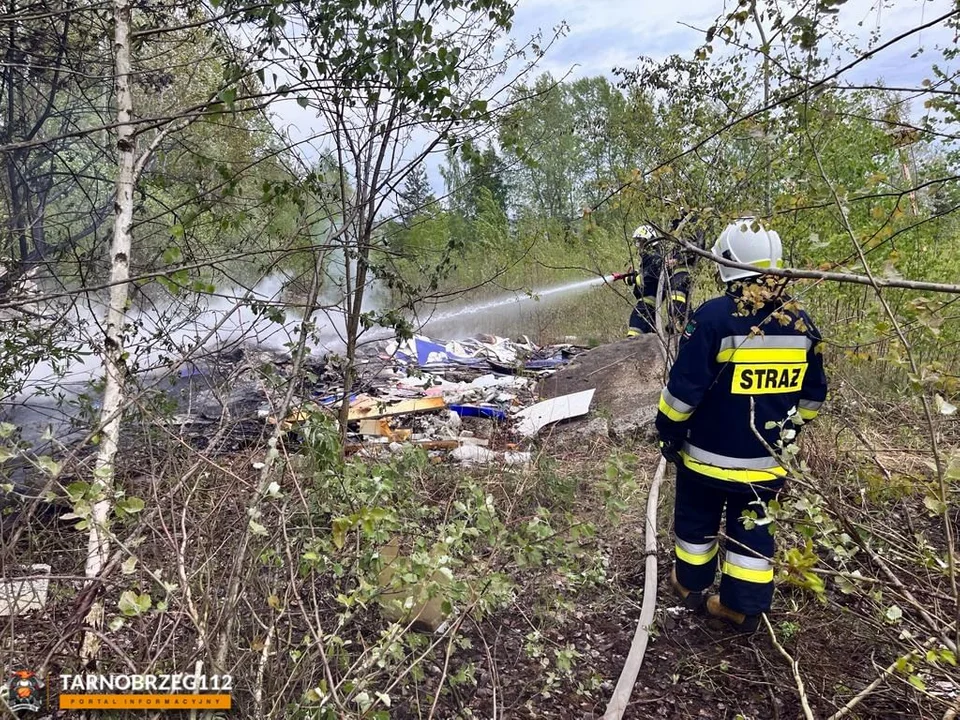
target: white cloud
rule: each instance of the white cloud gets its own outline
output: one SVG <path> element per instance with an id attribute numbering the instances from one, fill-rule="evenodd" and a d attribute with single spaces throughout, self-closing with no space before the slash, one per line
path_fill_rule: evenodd
<path id="1" fill-rule="evenodd" d="M 519 0 L 513 33 L 519 40 L 541 29 L 546 34 L 564 21 L 569 27 L 568 33 L 558 41 L 541 64 L 543 70 L 559 78 L 571 70 L 573 76 L 610 75 L 615 66 L 631 67 L 640 55 L 662 58 L 673 53 L 690 55 L 703 40 L 703 36 L 687 26 L 705 29 L 726 11 L 723 0 L 685 0 L 679 3 L 654 0 Z M 949 12 L 954 6 L 952 0 L 850 0 L 840 7 L 839 23 L 842 32 L 854 36 L 859 46 L 868 46 L 872 32 L 878 33 L 873 42 L 882 43 L 917 25 Z M 933 46 L 950 44 L 954 38 L 949 30 L 942 26 L 922 32 L 858 66 L 858 79 L 892 75 L 922 79 L 928 70 Z M 922 45 L 927 51 L 915 60 L 908 56 Z"/>
<path id="2" fill-rule="evenodd" d="M 541 61 L 536 72 L 549 72 L 556 78 L 604 75 L 611 78 L 615 67 L 633 68 L 641 55 L 662 59 L 674 53 L 689 57 L 703 41 L 703 35 L 693 28 L 707 28 L 726 11 L 722 0 L 519 0 L 512 35 L 520 43 L 541 30 L 547 39 L 554 28 L 564 23 L 570 28 Z M 841 8 L 839 22 L 842 32 L 854 36 L 859 47 L 881 44 L 910 28 L 944 14 L 954 8 L 954 0 L 848 0 Z M 942 26 L 924 31 L 862 63 L 845 79 L 868 84 L 883 77 L 887 85 L 917 86 L 928 75 L 931 63 L 941 57 L 935 46 L 943 47 L 953 42 L 952 31 Z M 301 109 L 291 100 L 274 109 L 280 123 L 289 124 L 293 138 L 301 139 L 318 130 L 322 124 L 314 111 Z M 437 192 L 442 185 L 438 170 L 440 159 L 435 157 L 428 161 L 429 177 Z M 909 57 L 922 45 L 924 52 L 916 58 Z M 715 41 L 717 52 L 723 52 L 720 41 Z M 915 107 L 922 107 L 922 100 L 914 103 Z M 736 0 L 725 3 L 732 7 Z"/>
<path id="3" fill-rule="evenodd" d="M 615 66 L 632 66 L 640 54 L 661 58 L 675 52 L 686 52 L 696 47 L 702 36 L 682 24 L 705 28 L 710 25 L 723 7 L 714 0 L 687 0 L 681 4 L 648 0 L 595 0 L 587 3 L 574 0 L 521 0 L 518 5 L 513 34 L 520 38 L 541 30 L 547 35 L 564 21 L 570 30 L 556 43 L 542 63 L 542 68 L 558 78 L 572 70 L 574 77 L 581 77 L 602 74 L 610 75 Z"/>

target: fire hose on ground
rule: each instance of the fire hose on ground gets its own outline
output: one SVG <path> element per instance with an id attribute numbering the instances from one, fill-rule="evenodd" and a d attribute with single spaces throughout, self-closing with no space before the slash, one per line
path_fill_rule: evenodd
<path id="1" fill-rule="evenodd" d="M 655 612 L 658 577 L 657 548 L 657 511 L 660 487 L 666 471 L 666 460 L 661 457 L 653 477 L 648 494 L 645 515 L 645 547 L 644 588 L 640 615 L 632 643 L 612 696 L 601 720 L 621 720 L 627 708 L 644 657 Z M 670 363 L 667 341 L 661 312 L 656 312 L 656 332 L 660 342 L 658 346 L 668 372 Z M 666 280 L 664 269 L 659 280 L 655 307 L 661 308 Z"/>

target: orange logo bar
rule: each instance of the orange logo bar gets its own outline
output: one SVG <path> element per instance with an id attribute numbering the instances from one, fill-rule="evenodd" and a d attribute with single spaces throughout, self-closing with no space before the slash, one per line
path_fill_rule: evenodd
<path id="1" fill-rule="evenodd" d="M 231 695 L 225 694 L 60 694 L 59 699 L 59 709 L 124 709 L 133 710 L 140 709 L 171 710 L 194 709 L 231 709 Z"/>

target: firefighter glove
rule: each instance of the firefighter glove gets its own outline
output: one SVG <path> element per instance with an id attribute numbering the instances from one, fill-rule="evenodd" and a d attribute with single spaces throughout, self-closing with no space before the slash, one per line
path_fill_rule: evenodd
<path id="1" fill-rule="evenodd" d="M 660 439 L 659 444 L 660 452 L 667 461 L 679 466 L 683 462 L 680 454 L 681 442 L 674 440 L 670 440 Z"/>

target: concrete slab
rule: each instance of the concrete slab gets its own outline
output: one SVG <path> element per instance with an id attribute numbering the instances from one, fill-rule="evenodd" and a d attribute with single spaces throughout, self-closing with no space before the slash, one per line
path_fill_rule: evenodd
<path id="1" fill-rule="evenodd" d="M 26 574 L 23 579 L 11 578 L 0 578 L 0 616 L 18 616 L 33 611 L 43 609 L 46 604 L 50 579 L 37 576 L 50 575 L 51 567 L 46 564 L 33 564 L 28 567 L 21 568 Z"/>

